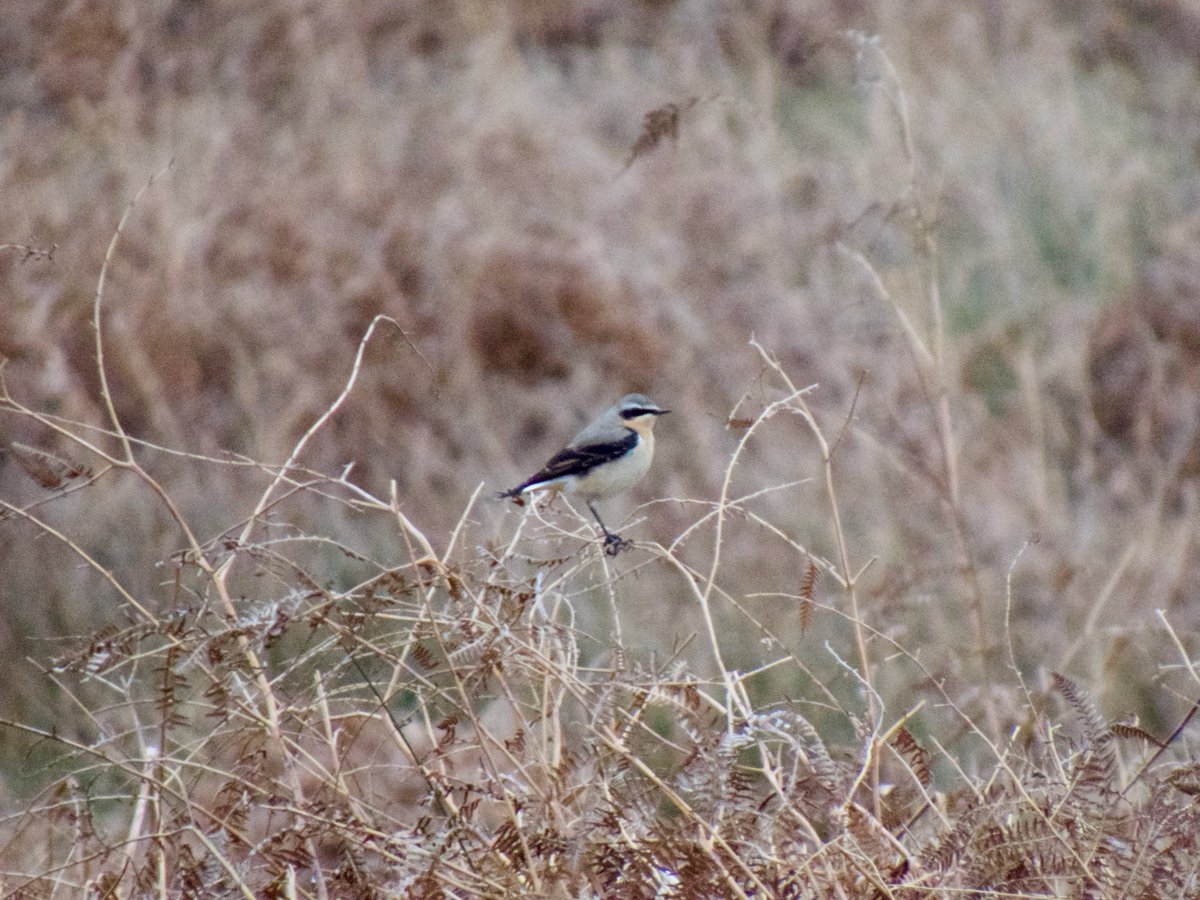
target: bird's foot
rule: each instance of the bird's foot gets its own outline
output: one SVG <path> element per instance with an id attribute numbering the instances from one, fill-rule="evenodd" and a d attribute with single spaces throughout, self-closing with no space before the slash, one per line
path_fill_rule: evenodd
<path id="1" fill-rule="evenodd" d="M 616 557 L 621 550 L 629 548 L 633 546 L 633 542 L 623 538 L 617 534 L 606 531 L 604 540 L 605 550 L 605 554 L 611 557 Z"/>

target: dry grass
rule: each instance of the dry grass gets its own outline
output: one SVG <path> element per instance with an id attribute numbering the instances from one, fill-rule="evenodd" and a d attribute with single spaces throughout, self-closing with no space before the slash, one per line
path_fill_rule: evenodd
<path id="1" fill-rule="evenodd" d="M 1195 765 L 1189 742 L 1195 672 L 1200 269 L 1196 233 L 1200 15 L 1172 0 L 1106 3 L 1104 15 L 1036 4 L 700 3 L 373 2 L 301 8 L 164 2 L 25 4 L 3 16 L 0 353 L 5 358 L 0 469 L 0 599 L 7 613 L 0 876 L 5 895 L 608 896 L 1189 896 L 1195 893 Z M 562 503 L 522 509 L 482 499 L 546 454 L 593 409 L 634 388 L 670 406 L 652 476 L 622 511 L 637 549 L 607 560 L 587 520 Z"/>

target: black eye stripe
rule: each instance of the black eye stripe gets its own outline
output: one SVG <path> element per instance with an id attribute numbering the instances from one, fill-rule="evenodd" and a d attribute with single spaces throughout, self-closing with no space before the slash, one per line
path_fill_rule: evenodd
<path id="1" fill-rule="evenodd" d="M 627 420 L 645 415 L 657 415 L 661 410 L 649 408 L 636 407 L 634 408 L 625 409 L 620 412 L 621 417 Z"/>

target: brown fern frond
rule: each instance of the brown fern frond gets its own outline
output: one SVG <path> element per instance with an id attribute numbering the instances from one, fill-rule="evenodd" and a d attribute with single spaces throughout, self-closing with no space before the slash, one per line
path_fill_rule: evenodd
<path id="1" fill-rule="evenodd" d="M 504 741 L 505 748 L 511 753 L 518 757 L 522 756 L 525 752 L 526 746 L 526 733 L 523 728 L 519 728 L 512 736 Z"/>
<path id="2" fill-rule="evenodd" d="M 1108 729 L 1104 720 L 1090 698 L 1085 695 L 1074 681 L 1057 672 L 1051 672 L 1051 678 L 1058 693 L 1066 699 L 1074 711 L 1088 741 L 1094 743 L 1102 741 L 1108 735 Z"/>
<path id="3" fill-rule="evenodd" d="M 895 872 L 907 867 L 908 861 L 899 854 L 897 845 L 889 838 L 886 827 L 857 803 L 849 803 L 843 809 L 846 832 L 853 838 L 855 847 L 867 857 L 875 868 L 882 872 Z"/>
<path id="4" fill-rule="evenodd" d="M 918 870 L 928 873 L 940 874 L 951 871 L 960 859 L 971 840 L 974 828 L 971 815 L 965 814 L 958 818 L 953 826 L 922 847 L 917 857 L 919 862 Z"/>
<path id="5" fill-rule="evenodd" d="M 454 712 L 445 716 L 443 719 L 436 723 L 435 727 L 440 733 L 437 740 L 436 750 L 440 753 L 444 752 L 447 748 L 454 744 L 457 732 L 457 727 L 460 721 L 460 716 Z"/>
<path id="6" fill-rule="evenodd" d="M 810 601 L 814 599 L 814 590 L 820 571 L 811 556 L 806 557 L 805 571 L 801 581 L 800 594 L 802 598 Z"/>
<path id="7" fill-rule="evenodd" d="M 411 654 L 417 663 L 425 670 L 434 670 L 437 666 L 437 660 L 431 650 L 423 644 L 419 643 L 412 644 Z"/>
<path id="8" fill-rule="evenodd" d="M 1200 763 L 1192 762 L 1177 766 L 1170 770 L 1165 778 L 1166 783 L 1170 785 L 1178 791 L 1189 796 L 1200 796 Z"/>
<path id="9" fill-rule="evenodd" d="M 918 743 L 907 728 L 901 727 L 893 734 L 890 744 L 905 761 L 920 784 L 924 787 L 929 787 L 932 781 L 931 772 L 929 766 L 929 754 Z"/>
<path id="10" fill-rule="evenodd" d="M 90 468 L 76 464 L 48 452 L 16 442 L 8 444 L 9 453 L 16 460 L 23 470 L 43 488 L 56 489 L 77 478 L 88 478 L 93 474 Z"/>
<path id="11" fill-rule="evenodd" d="M 445 573 L 446 589 L 453 600 L 461 602 L 465 595 L 464 580 L 455 572 L 448 569 Z"/>
<path id="12" fill-rule="evenodd" d="M 1110 732 L 1117 737 L 1141 741 L 1159 748 L 1165 748 L 1167 745 L 1145 730 L 1130 723 L 1115 723 L 1110 726 Z"/>
<path id="13" fill-rule="evenodd" d="M 177 670 L 181 651 L 180 645 L 174 644 L 166 649 L 159 667 L 160 677 L 157 706 L 162 718 L 162 728 L 168 728 L 181 724 L 186 720 L 175 710 L 179 702 L 177 695 L 180 690 L 187 689 L 187 678 Z"/>
<path id="14" fill-rule="evenodd" d="M 1050 826 L 1046 816 L 1020 812 L 1003 816 L 995 809 L 993 820 L 984 825 L 964 855 L 964 885 L 973 888 L 1003 889 L 1011 891 L 1046 891 L 1049 886 L 1049 879 L 1064 877 L 1079 877 L 1080 873 L 1073 868 L 1074 858 Z"/>
<path id="15" fill-rule="evenodd" d="M 393 598 L 402 598 L 411 594 L 414 589 L 403 572 L 396 569 L 387 569 L 375 581 L 387 595 Z"/>
<path id="16" fill-rule="evenodd" d="M 511 861 L 521 855 L 522 849 L 521 832 L 511 819 L 500 824 L 492 843 L 492 849 L 507 858 Z"/>
<path id="17" fill-rule="evenodd" d="M 568 750 L 563 752 L 562 757 L 551 773 L 551 782 L 561 791 L 568 781 L 578 769 L 578 758 L 574 752 Z"/>
<path id="18" fill-rule="evenodd" d="M 678 138 L 680 116 L 682 112 L 690 109 L 699 102 L 700 97 L 693 97 L 681 104 L 669 102 L 644 114 L 642 128 L 627 157 L 624 168 L 628 169 L 637 159 L 653 150 L 666 138 L 676 142 Z"/>
<path id="19" fill-rule="evenodd" d="M 799 593 L 801 600 L 799 608 L 799 620 L 801 632 L 807 632 L 811 622 L 815 608 L 815 587 L 819 574 L 819 570 L 810 555 L 806 560 L 805 571 L 801 581 Z"/>

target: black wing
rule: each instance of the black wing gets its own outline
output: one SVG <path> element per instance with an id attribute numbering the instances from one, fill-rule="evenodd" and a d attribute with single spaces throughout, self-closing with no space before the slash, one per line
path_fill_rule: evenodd
<path id="1" fill-rule="evenodd" d="M 638 442 L 638 434 L 631 429 L 627 429 L 627 435 L 620 440 L 564 449 L 553 457 L 535 474 L 511 490 L 503 493 L 503 497 L 514 497 L 533 485 L 572 475 L 582 476 L 599 465 L 617 459 L 631 451 Z"/>

